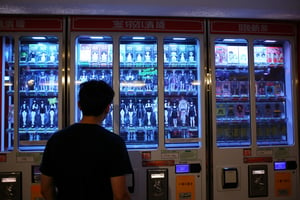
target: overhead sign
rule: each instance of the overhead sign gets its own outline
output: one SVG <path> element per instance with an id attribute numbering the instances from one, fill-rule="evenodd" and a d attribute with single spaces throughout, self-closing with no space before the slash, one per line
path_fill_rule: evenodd
<path id="1" fill-rule="evenodd" d="M 235 20 L 210 20 L 210 33 L 215 34 L 240 34 L 261 35 L 277 35 L 292 36 L 296 34 L 296 25 L 290 22 L 284 23 L 286 22 L 271 22 L 273 21 L 267 22 L 261 21 Z"/>
<path id="2" fill-rule="evenodd" d="M 161 32 L 184 33 L 204 33 L 204 20 L 197 18 L 166 18 L 158 17 L 154 18 L 150 17 L 100 17 L 78 16 L 72 16 L 71 19 L 71 31 L 101 31 L 124 32 L 136 31 L 139 32 Z"/>
<path id="3" fill-rule="evenodd" d="M 27 17 L 23 16 L 13 17 L 3 16 L 5 17 L 0 17 L 0 32 L 20 32 L 18 31 L 27 32 L 59 32 L 63 31 L 63 17 Z"/>

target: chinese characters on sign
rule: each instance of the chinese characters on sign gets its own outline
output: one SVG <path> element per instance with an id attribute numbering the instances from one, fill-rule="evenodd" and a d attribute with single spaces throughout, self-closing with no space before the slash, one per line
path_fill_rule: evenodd
<path id="1" fill-rule="evenodd" d="M 239 24 L 238 27 L 239 31 L 242 32 L 253 33 L 268 32 L 268 25 L 262 24 Z"/>
<path id="2" fill-rule="evenodd" d="M 24 28 L 24 20 L 14 19 L 7 20 L 5 19 L 0 19 L 0 29 L 5 30 L 12 30 L 16 28 Z"/>
<path id="3" fill-rule="evenodd" d="M 113 22 L 113 28 L 124 29 L 151 29 L 155 30 L 160 29 L 164 29 L 165 27 L 165 22 L 161 20 L 157 21 L 153 20 L 116 20 L 114 21 Z"/>

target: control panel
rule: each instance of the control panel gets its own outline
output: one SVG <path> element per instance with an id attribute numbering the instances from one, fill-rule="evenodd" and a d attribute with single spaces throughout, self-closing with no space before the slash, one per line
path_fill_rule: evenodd
<path id="1" fill-rule="evenodd" d="M 248 168 L 248 172 L 249 180 L 248 178 L 249 184 L 248 182 L 249 192 L 249 197 L 259 197 L 268 196 L 268 170 L 267 165 L 249 165 Z"/>
<path id="2" fill-rule="evenodd" d="M 147 172 L 147 200 L 164 200 L 168 199 L 168 169 L 148 169 Z"/>
<path id="3" fill-rule="evenodd" d="M 6 200 L 20 200 L 22 199 L 22 195 L 21 184 L 22 184 L 21 179 L 22 175 L 21 172 L 0 172 L 0 195 L 1 199 Z"/>

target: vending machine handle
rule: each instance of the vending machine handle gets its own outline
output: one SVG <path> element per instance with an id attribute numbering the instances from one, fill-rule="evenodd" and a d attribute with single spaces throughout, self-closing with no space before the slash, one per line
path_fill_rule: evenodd
<path id="1" fill-rule="evenodd" d="M 134 173 L 133 171 L 131 175 L 133 176 L 131 176 L 132 178 L 132 185 L 130 186 L 128 186 L 128 190 L 130 193 L 134 193 L 135 182 Z"/>

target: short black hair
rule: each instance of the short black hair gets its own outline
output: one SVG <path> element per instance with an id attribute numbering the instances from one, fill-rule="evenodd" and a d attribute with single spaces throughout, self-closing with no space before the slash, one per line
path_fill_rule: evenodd
<path id="1" fill-rule="evenodd" d="M 106 107 L 110 104 L 111 104 L 114 97 L 115 93 L 110 85 L 109 86 L 106 82 L 99 80 L 91 80 L 80 84 L 79 99 L 79 104 L 83 115 L 90 116 L 98 116 L 103 113 Z"/>

